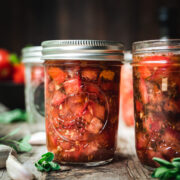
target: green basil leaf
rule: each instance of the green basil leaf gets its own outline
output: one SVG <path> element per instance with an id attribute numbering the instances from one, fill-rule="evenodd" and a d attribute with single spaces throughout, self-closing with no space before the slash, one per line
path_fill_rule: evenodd
<path id="1" fill-rule="evenodd" d="M 178 175 L 177 175 L 175 180 L 180 180 L 180 171 Z"/>
<path id="2" fill-rule="evenodd" d="M 54 154 L 51 152 L 47 152 L 47 153 L 42 155 L 43 158 L 45 158 L 45 160 L 49 162 L 53 160 L 54 158 Z"/>
<path id="3" fill-rule="evenodd" d="M 159 158 L 154 157 L 153 160 L 157 162 L 162 166 L 168 167 L 169 168 L 173 168 L 174 166 L 174 165 L 167 161 Z"/>
<path id="4" fill-rule="evenodd" d="M 164 167 L 160 167 L 158 168 L 153 172 L 152 177 L 155 178 L 161 178 L 164 174 L 165 173 L 168 171 L 168 168 Z"/>
<path id="5" fill-rule="evenodd" d="M 180 162 L 180 157 L 176 158 L 174 158 L 172 162 Z"/>
<path id="6" fill-rule="evenodd" d="M 40 165 L 37 163 L 35 163 L 35 167 L 40 171 L 44 171 L 44 168 Z"/>
<path id="7" fill-rule="evenodd" d="M 180 162 L 176 161 L 173 161 L 172 164 L 176 167 L 180 169 Z"/>
<path id="8" fill-rule="evenodd" d="M 178 171 L 176 170 L 178 169 L 171 169 L 167 171 L 162 178 L 164 180 L 175 179 Z"/>
<path id="9" fill-rule="evenodd" d="M 60 169 L 60 165 L 54 162 L 49 162 L 49 163 L 51 166 L 52 170 L 59 170 Z"/>

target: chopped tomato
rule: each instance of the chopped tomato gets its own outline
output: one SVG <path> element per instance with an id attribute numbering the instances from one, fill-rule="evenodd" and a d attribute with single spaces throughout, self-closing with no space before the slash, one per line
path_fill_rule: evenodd
<path id="1" fill-rule="evenodd" d="M 59 91 L 56 91 L 53 96 L 51 103 L 53 106 L 57 106 L 61 104 L 66 98 L 66 95 Z"/>
<path id="2" fill-rule="evenodd" d="M 31 76 L 31 80 L 34 82 L 32 83 L 41 84 L 39 83 L 44 82 L 44 67 L 40 66 L 35 66 L 33 68 L 32 66 Z"/>
<path id="3" fill-rule="evenodd" d="M 89 106 L 88 104 L 89 113 L 90 111 L 93 115 L 94 116 L 100 119 L 104 120 L 105 114 L 105 107 L 97 103 L 91 102 Z"/>
<path id="4" fill-rule="evenodd" d="M 60 84 L 64 82 L 65 81 L 67 77 L 67 73 L 60 69 L 60 68 L 55 67 L 51 67 L 48 69 L 48 73 L 51 78 L 57 83 L 55 84 Z"/>
<path id="5" fill-rule="evenodd" d="M 69 80 L 64 82 L 64 86 L 66 94 L 70 95 L 71 94 L 78 94 L 76 93 L 80 92 L 81 88 L 81 82 L 79 78 L 74 78 L 76 79 L 71 79 Z"/>
<path id="6" fill-rule="evenodd" d="M 83 69 L 82 73 L 81 74 L 82 78 L 89 80 L 96 80 L 98 75 L 98 71 L 94 69 Z"/>
<path id="7" fill-rule="evenodd" d="M 95 134 L 99 133 L 99 132 L 102 128 L 103 124 L 102 124 L 101 120 L 95 117 L 91 120 L 91 121 L 89 125 L 87 126 L 86 130 L 90 132 L 91 133 Z"/>

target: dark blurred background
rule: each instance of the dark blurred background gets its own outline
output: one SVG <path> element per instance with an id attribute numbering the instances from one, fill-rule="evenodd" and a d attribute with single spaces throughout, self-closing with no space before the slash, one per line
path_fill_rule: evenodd
<path id="1" fill-rule="evenodd" d="M 5 48 L 12 52 L 20 53 L 21 48 L 27 45 L 40 45 L 41 42 L 45 40 L 60 39 L 104 39 L 120 41 L 124 43 L 127 49 L 131 49 L 131 43 L 134 41 L 152 39 L 163 37 L 177 38 L 180 37 L 180 0 L 4 0 L 1 1 L 0 20 L 1 23 L 0 28 L 0 47 Z"/>

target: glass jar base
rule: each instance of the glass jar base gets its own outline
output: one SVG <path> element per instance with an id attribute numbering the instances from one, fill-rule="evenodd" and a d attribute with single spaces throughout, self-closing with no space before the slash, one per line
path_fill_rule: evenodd
<path id="1" fill-rule="evenodd" d="M 111 162 L 112 162 L 113 158 L 110 159 L 102 161 L 94 162 L 86 162 L 88 163 L 84 162 L 78 162 L 80 163 L 76 162 L 60 162 L 60 164 L 65 165 L 76 165 L 88 167 L 93 167 L 107 164 Z"/>

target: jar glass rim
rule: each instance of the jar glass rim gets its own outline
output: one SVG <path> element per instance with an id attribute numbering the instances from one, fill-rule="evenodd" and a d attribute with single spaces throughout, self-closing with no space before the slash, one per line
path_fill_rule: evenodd
<path id="1" fill-rule="evenodd" d="M 143 53 L 160 52 L 178 51 L 180 51 L 180 39 L 155 39 L 157 40 L 152 40 L 138 41 L 133 43 L 132 48 L 133 54 Z"/>

